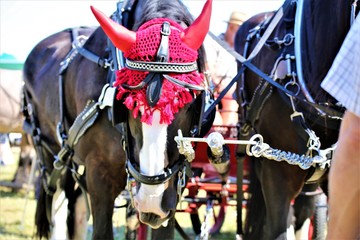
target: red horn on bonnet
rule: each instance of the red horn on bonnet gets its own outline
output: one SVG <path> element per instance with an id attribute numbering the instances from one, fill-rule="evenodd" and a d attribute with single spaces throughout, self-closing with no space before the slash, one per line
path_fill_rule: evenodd
<path id="1" fill-rule="evenodd" d="M 124 52 L 126 52 L 136 40 L 136 33 L 132 31 L 131 31 L 119 24 L 118 24 L 110 18 L 105 15 L 104 13 L 92 6 L 91 5 L 91 9 L 98 22 L 99 22 L 102 28 L 106 34 L 117 48 Z"/>
<path id="2" fill-rule="evenodd" d="M 205 38 L 205 37 L 209 30 L 210 22 L 212 7 L 212 0 L 207 0 L 200 15 L 199 16 L 187 29 L 185 29 L 181 36 L 182 40 L 186 45 L 195 50 L 198 50 L 202 44 Z"/>

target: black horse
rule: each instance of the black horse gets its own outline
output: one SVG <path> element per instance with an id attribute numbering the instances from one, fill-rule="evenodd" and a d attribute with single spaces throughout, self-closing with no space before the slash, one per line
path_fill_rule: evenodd
<path id="1" fill-rule="evenodd" d="M 355 11 L 350 0 L 340 1 L 334 0 L 304 1 L 293 1 L 287 0 L 278 12 L 261 14 L 251 18 L 240 27 L 235 38 L 235 50 L 247 59 L 246 68 L 242 80 L 238 81 L 238 102 L 244 107 L 240 109 L 241 127 L 241 139 L 256 133 L 262 135 L 263 139 L 271 148 L 262 146 L 248 148 L 248 153 L 260 158 L 252 158 L 254 178 L 251 179 L 251 196 L 245 229 L 245 239 L 285 239 L 290 218 L 289 212 L 291 201 L 297 197 L 303 188 L 316 189 L 319 183 L 326 192 L 326 177 L 333 147 L 337 140 L 339 127 L 343 110 L 320 86 L 350 27 L 351 17 Z M 295 203 L 295 216 L 303 219 L 312 215 L 313 210 L 301 215 L 298 207 L 307 207 L 314 202 L 309 200 L 305 205 Z M 261 143 L 261 138 L 253 139 Z M 295 226 L 296 231 L 302 226 Z"/>
<path id="2" fill-rule="evenodd" d="M 179 154 L 174 137 L 180 129 L 185 136 L 193 136 L 206 132 L 212 122 L 210 117 L 207 124 L 201 118 L 207 92 L 202 73 L 204 67 L 203 40 L 209 28 L 212 0 L 207 1 L 201 14 L 194 22 L 191 15 L 181 1 L 167 0 L 129 1 L 133 6 L 119 6 L 112 20 L 96 9 L 91 9 L 103 28 L 80 28 L 64 30 L 43 40 L 32 50 L 25 63 L 24 69 L 27 106 L 27 120 L 33 127 L 31 132 L 39 155 L 42 181 L 36 212 L 37 236 L 48 238 L 51 234 L 58 238 L 84 238 L 89 208 L 93 219 L 93 239 L 113 239 L 112 217 L 115 199 L 127 185 L 141 221 L 153 227 L 162 229 L 170 218 L 172 227 L 179 193 L 183 186 L 188 164 L 185 158 Z M 174 230 L 167 230 L 162 238 L 173 238 Z M 67 218 L 67 233 L 59 227 Z M 77 210 L 80 204 L 87 207 Z"/>

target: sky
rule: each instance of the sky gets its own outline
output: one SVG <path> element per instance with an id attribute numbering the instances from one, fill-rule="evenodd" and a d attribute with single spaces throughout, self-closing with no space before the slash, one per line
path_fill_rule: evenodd
<path id="1" fill-rule="evenodd" d="M 82 26 L 97 26 L 99 25 L 89 9 L 91 4 L 110 16 L 116 9 L 117 0 L 17 0 L 0 0 L 0 54 L 5 53 L 14 55 L 19 61 L 24 61 L 31 50 L 39 41 L 52 34 L 67 28 Z M 210 28 L 213 33 L 218 34 L 224 31 L 226 27 L 226 21 L 233 10 L 241 11 L 251 16 L 260 12 L 277 10 L 285 0 L 213 0 L 212 18 Z M 196 17 L 200 12 L 206 0 L 182 0 L 188 7 L 191 13 Z"/>

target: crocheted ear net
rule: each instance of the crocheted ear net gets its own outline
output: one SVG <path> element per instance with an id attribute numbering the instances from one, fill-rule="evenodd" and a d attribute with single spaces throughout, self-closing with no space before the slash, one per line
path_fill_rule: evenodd
<path id="1" fill-rule="evenodd" d="M 160 124 L 170 124 L 174 118 L 174 115 L 183 107 L 194 99 L 188 89 L 174 84 L 163 78 L 163 84 L 160 98 L 156 105 L 152 108 L 148 105 L 146 98 L 146 87 L 139 90 L 128 90 L 123 88 L 120 84 L 126 84 L 132 86 L 136 85 L 143 81 L 149 72 L 145 72 L 133 70 L 127 68 L 123 68 L 117 72 L 117 78 L 114 86 L 118 87 L 117 100 L 123 100 L 125 105 L 129 110 L 133 110 L 133 117 L 137 118 L 141 108 L 143 108 L 143 112 L 141 116 L 141 122 L 151 125 L 154 111 L 159 109 L 160 113 Z M 187 63 L 196 61 L 198 56 L 197 52 L 189 47 L 181 41 L 180 33 L 184 30 L 179 24 L 170 19 L 158 18 L 150 21 L 142 25 L 136 33 L 136 41 L 127 52 L 124 53 L 125 58 L 135 61 L 156 62 L 156 55 L 161 39 L 161 28 L 164 21 L 170 22 L 171 27 L 171 33 L 169 37 L 169 63 Z M 203 80 L 203 76 L 196 71 L 188 73 L 170 73 L 169 75 L 181 81 L 197 85 L 201 84 Z"/>

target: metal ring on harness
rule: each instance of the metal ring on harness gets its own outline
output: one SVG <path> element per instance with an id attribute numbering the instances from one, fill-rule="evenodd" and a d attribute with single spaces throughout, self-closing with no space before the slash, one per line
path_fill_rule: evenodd
<path id="1" fill-rule="evenodd" d="M 298 83 L 294 81 L 289 81 L 291 82 L 287 82 L 284 86 L 284 88 L 292 92 L 293 92 L 294 95 L 296 96 L 300 93 L 300 89 L 301 90 L 299 85 Z M 290 86 L 296 86 L 297 89 L 298 90 L 294 92 L 293 91 L 288 88 Z M 291 98 L 293 97 L 289 95 L 290 94 L 284 93 Z"/>

